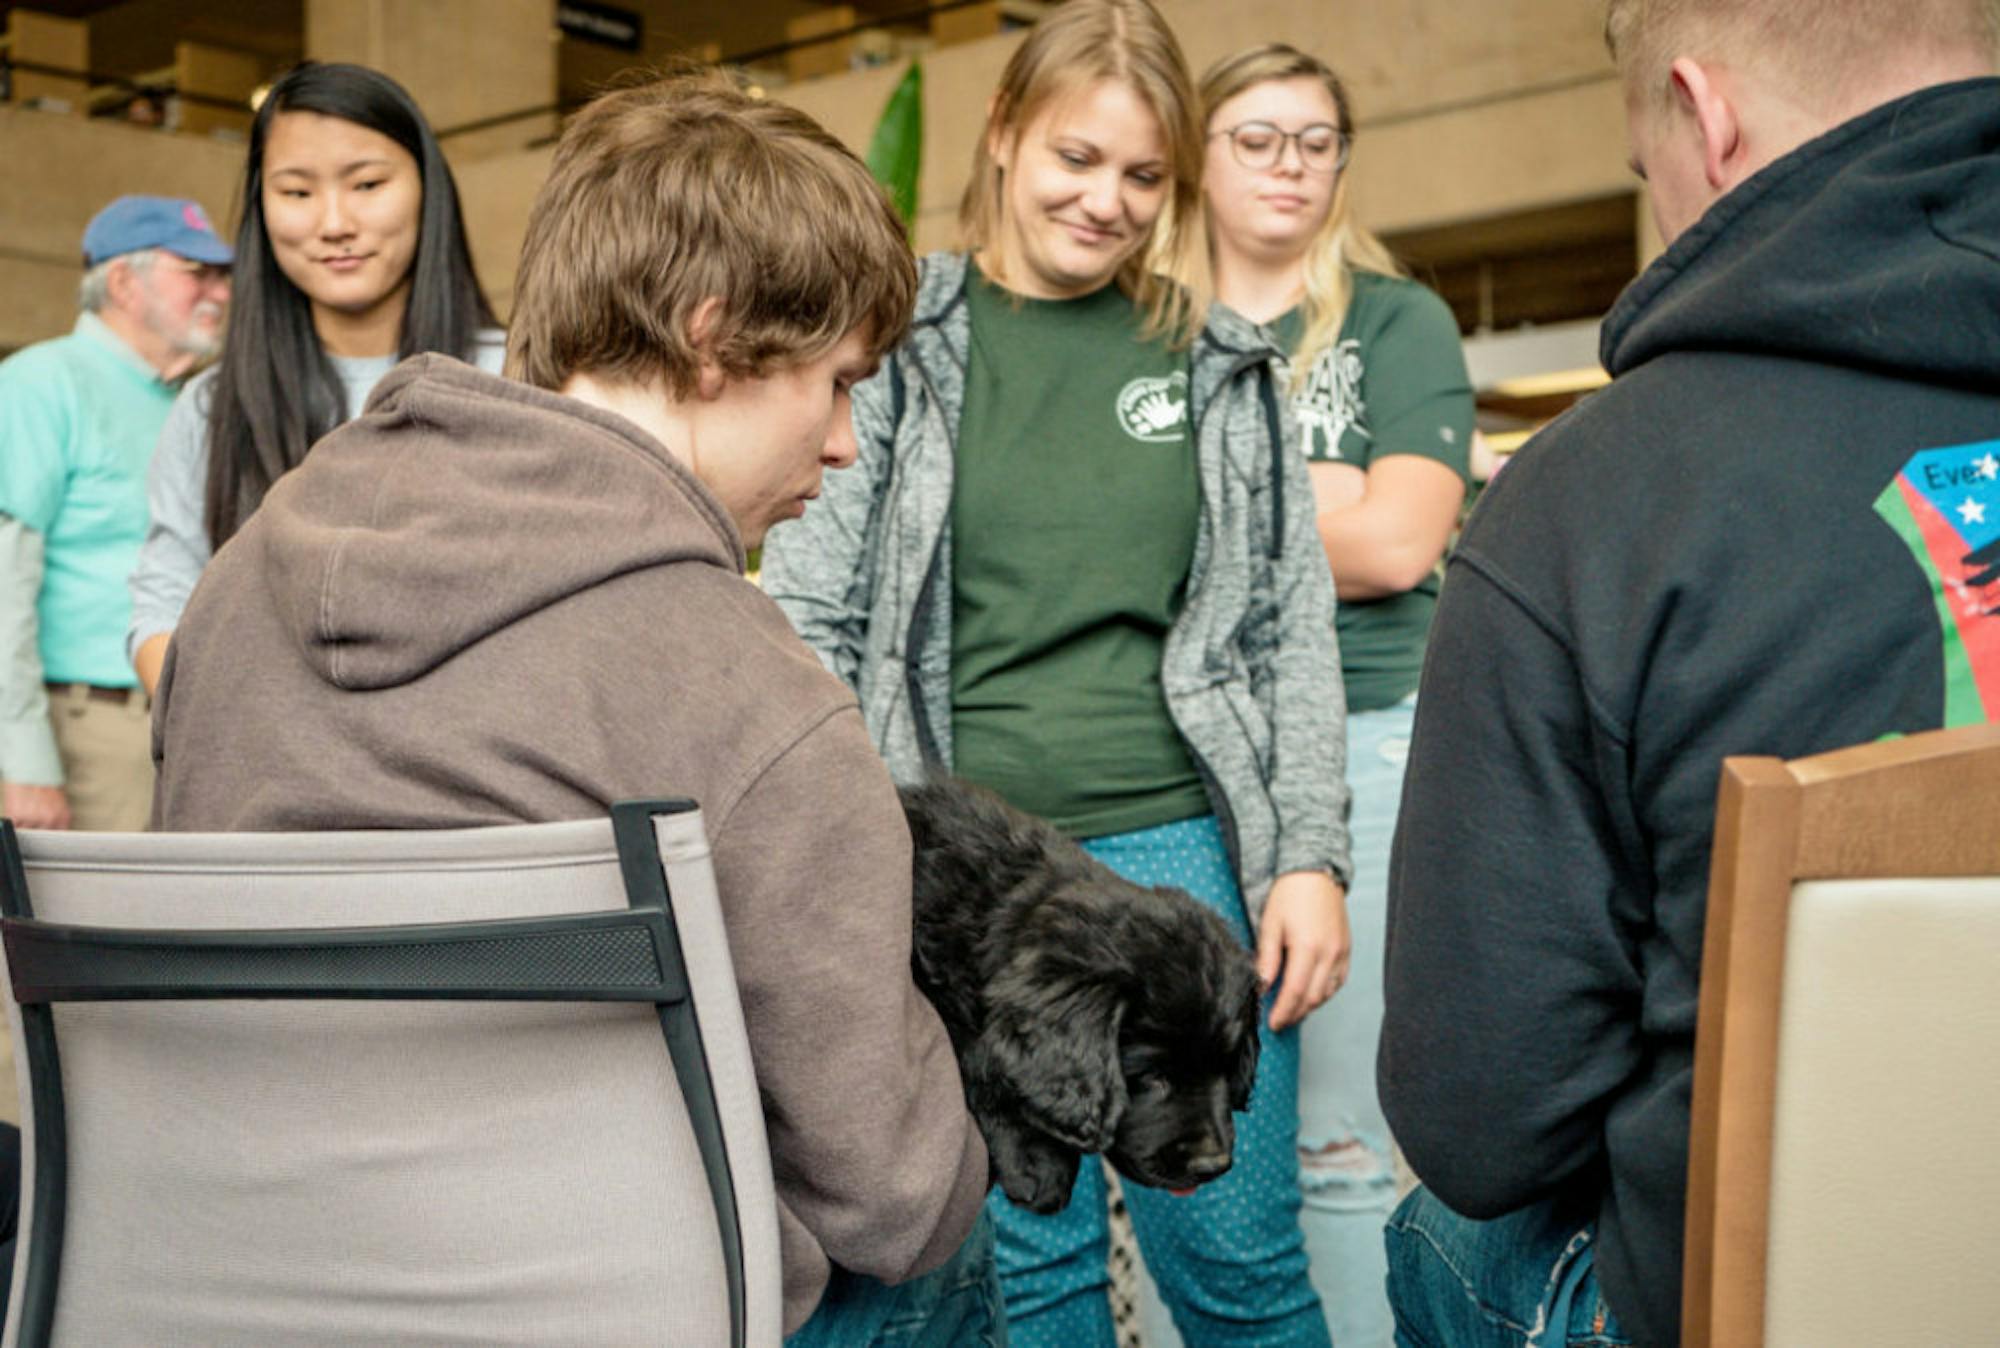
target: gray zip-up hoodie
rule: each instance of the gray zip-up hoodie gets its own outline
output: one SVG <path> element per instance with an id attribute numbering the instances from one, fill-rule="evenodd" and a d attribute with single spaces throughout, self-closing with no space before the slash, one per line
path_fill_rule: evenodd
<path id="1" fill-rule="evenodd" d="M 1344 701 L 1333 625 L 1334 595 L 1303 460 L 1282 442 L 1273 364 L 1280 355 L 1259 327 L 1219 307 L 1212 311 L 1191 352 L 1189 416 L 1194 429 L 1202 501 L 1184 606 L 1166 640 L 1161 675 L 1168 708 L 1196 763 L 1226 833 L 1253 924 L 1276 875 L 1303 870 L 1328 870 L 1345 884 L 1350 876 L 1344 756 Z M 951 763 L 951 513 L 955 438 L 963 406 L 971 326 L 963 298 L 968 262 L 962 253 L 924 258 L 914 326 L 880 373 L 854 391 L 858 465 L 826 478 L 822 497 L 800 522 L 772 530 L 763 553 L 762 584 L 829 668 L 857 690 L 868 729 L 899 781 Z"/>

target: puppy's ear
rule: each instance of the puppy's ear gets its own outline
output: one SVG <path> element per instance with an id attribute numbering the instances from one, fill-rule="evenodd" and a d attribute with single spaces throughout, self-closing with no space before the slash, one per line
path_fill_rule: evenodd
<path id="1" fill-rule="evenodd" d="M 1077 970 L 1057 968 L 1068 961 L 1027 953 L 1016 957 L 988 986 L 989 1016 L 983 1038 L 990 1060 L 1016 1094 L 1024 1115 L 1036 1128 L 1081 1151 L 1102 1152 L 1111 1145 L 1127 1101 L 1117 1042 L 1126 1004 L 1113 980 L 1077 975 Z"/>
<path id="2" fill-rule="evenodd" d="M 1243 1028 L 1236 1057 L 1231 1067 L 1229 1083 L 1230 1107 L 1238 1113 L 1248 1111 L 1261 1049 L 1259 1027 L 1260 1001 L 1253 983 L 1246 999 Z"/>

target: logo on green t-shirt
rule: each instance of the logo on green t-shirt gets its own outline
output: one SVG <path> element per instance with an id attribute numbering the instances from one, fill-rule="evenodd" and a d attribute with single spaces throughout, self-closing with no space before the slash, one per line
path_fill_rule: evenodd
<path id="1" fill-rule="evenodd" d="M 1183 370 L 1170 375 L 1133 378 L 1122 388 L 1115 403 L 1119 424 L 1132 438 L 1151 443 L 1171 443 L 1182 439 L 1188 418 L 1188 376 Z"/>
<path id="2" fill-rule="evenodd" d="M 1310 460 L 1342 459 L 1341 442 L 1350 428 L 1365 438 L 1368 434 L 1364 420 L 1366 414 L 1361 392 L 1364 367 L 1357 339 L 1348 338 L 1320 352 L 1303 387 L 1293 401 L 1293 409 L 1303 434 L 1303 449 Z"/>

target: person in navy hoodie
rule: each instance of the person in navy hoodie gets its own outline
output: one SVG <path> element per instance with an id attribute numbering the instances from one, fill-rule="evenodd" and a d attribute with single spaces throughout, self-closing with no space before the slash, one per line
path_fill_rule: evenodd
<path id="1" fill-rule="evenodd" d="M 1715 794 L 1723 756 L 1802 755 L 2000 714 L 2000 154 L 1999 6 L 1976 0 L 1610 0 L 1606 35 L 1624 84 L 1632 155 L 1667 247 L 1605 319 L 1601 355 L 1614 380 L 1527 445 L 1477 508 L 1446 574 L 1423 679 L 1392 871 L 1380 1085 L 1388 1120 L 1423 1184 L 1398 1209 L 1387 1238 L 1400 1345 L 1677 1344 L 1693 1044 Z"/>

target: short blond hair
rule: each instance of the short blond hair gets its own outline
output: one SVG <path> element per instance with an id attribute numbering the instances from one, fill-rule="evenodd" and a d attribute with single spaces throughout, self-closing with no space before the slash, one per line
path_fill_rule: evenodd
<path id="1" fill-rule="evenodd" d="M 1039 21 L 1011 56 L 991 103 L 987 125 L 975 144 L 972 172 L 960 206 L 961 241 L 973 251 L 990 248 L 998 238 L 1004 206 L 1001 167 L 989 148 L 997 134 L 1026 127 L 1044 107 L 1103 79 L 1128 86 L 1157 118 L 1166 147 L 1171 190 L 1149 240 L 1120 267 L 1117 284 L 1146 314 L 1145 331 L 1185 341 L 1198 313 L 1185 288 L 1162 274 L 1185 275 L 1199 205 L 1203 147 L 1193 82 L 1179 44 L 1165 21 L 1148 0 L 1067 0 Z"/>
<path id="2" fill-rule="evenodd" d="M 507 373 L 532 385 L 556 390 L 578 373 L 631 384 L 662 380 L 676 398 L 692 393 L 704 358 L 732 378 L 753 377 L 818 357 L 858 327 L 865 330 L 876 359 L 902 339 L 915 304 L 916 272 L 901 220 L 863 164 L 806 113 L 750 96 L 719 72 L 692 70 L 600 96 L 575 116 L 562 135 L 550 174 L 531 207 L 509 326 Z M 696 344 L 689 327 L 703 301 L 714 296 L 722 307 Z"/>
<path id="3" fill-rule="evenodd" d="M 1976 52 L 1988 63 L 2000 65 L 2000 0 L 1901 0 L 1891 7 L 1880 0 L 1607 0 L 1605 41 L 1629 91 L 1660 101 L 1668 95 L 1667 69 L 1678 56 L 1754 66 L 1807 107 L 1839 108 L 1847 92 L 1893 57 L 1959 57 Z"/>

